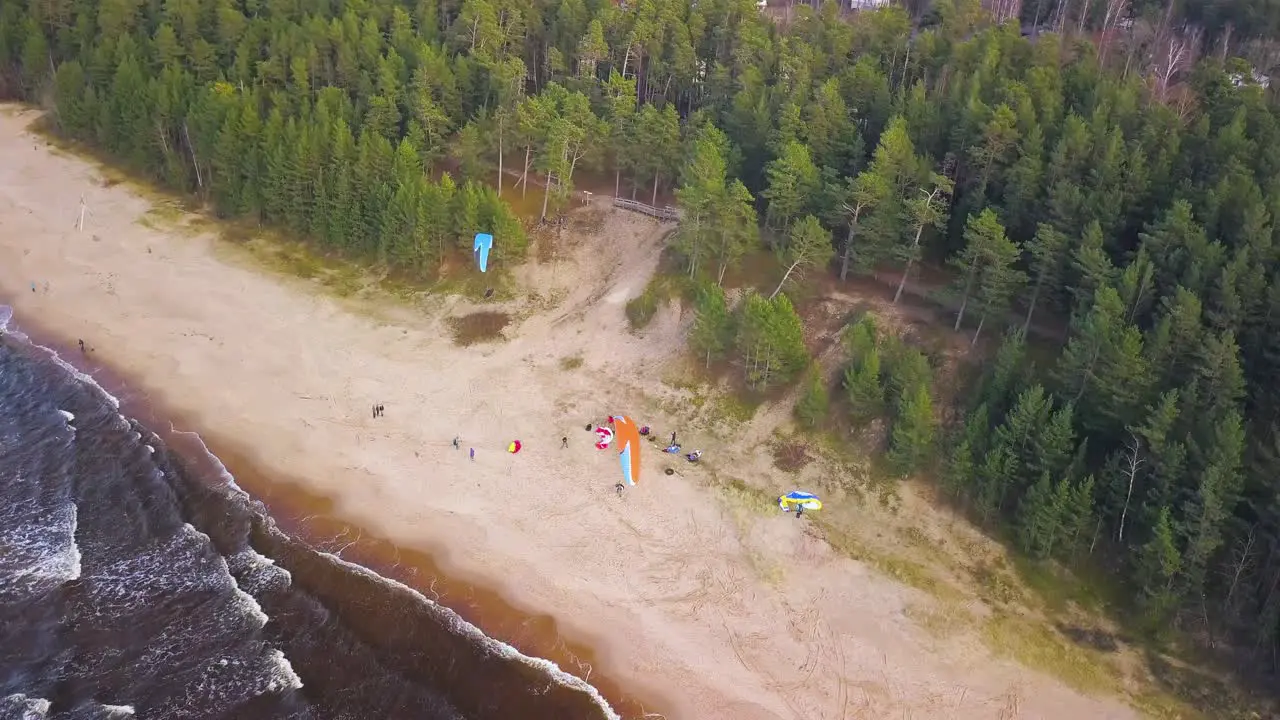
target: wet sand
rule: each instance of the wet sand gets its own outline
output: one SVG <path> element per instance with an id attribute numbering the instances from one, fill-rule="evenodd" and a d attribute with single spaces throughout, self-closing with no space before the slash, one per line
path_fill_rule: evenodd
<path id="1" fill-rule="evenodd" d="M 36 320 L 16 312 L 10 327 L 22 331 L 34 343 L 51 349 L 120 400 L 120 409 L 123 415 L 137 420 L 157 434 L 186 469 L 202 482 L 217 486 L 223 468 L 235 478 L 236 484 L 265 505 L 281 530 L 322 551 L 330 552 L 413 588 L 526 655 L 548 659 L 564 668 L 600 665 L 596 652 L 586 644 L 564 638 L 552 616 L 519 610 L 492 588 L 448 576 L 429 552 L 395 544 L 337 516 L 333 499 L 309 491 L 303 481 L 279 476 L 257 466 L 235 440 L 214 437 L 192 425 L 158 399 L 142 390 L 143 383 L 105 362 L 107 356 L 94 348 L 91 353 L 82 352 L 77 345 L 66 346 Z M 627 691 L 619 681 L 599 672 L 589 673 L 573 672 L 596 687 L 621 717 L 638 719 L 648 714 L 662 714 L 662 708 L 670 704 L 653 693 L 643 699 Z M 211 452 L 222 468 L 209 460 Z"/>

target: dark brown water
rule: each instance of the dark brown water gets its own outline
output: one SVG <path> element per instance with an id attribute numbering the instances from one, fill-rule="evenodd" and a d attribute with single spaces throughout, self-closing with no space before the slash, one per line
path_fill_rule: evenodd
<path id="1" fill-rule="evenodd" d="M 596 687 L 485 635 L 460 615 L 395 581 L 307 545 L 288 521 L 279 527 L 270 512 L 287 509 L 286 496 L 306 506 L 312 532 L 338 534 L 340 523 L 323 512 L 325 500 L 275 484 L 266 504 L 248 494 L 197 436 L 169 430 L 163 438 L 121 412 L 121 402 L 54 355 L 15 332 L 3 332 L 9 310 L 0 305 L 0 718 L 450 718 L 556 720 L 618 717 Z M 428 557 L 407 557 L 386 543 L 366 542 L 350 557 L 403 578 L 482 620 L 512 617 L 477 588 L 435 577 Z M 559 640 L 553 622 L 526 618 L 514 646 L 549 647 L 560 662 L 591 662 L 590 653 Z M 622 696 L 627 717 L 643 713 L 637 701 Z M 619 687 L 593 679 L 619 698 Z"/>

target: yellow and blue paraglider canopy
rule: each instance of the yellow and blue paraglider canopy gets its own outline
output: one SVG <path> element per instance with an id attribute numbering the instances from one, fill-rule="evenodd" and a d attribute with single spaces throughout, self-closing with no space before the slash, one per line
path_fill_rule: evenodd
<path id="1" fill-rule="evenodd" d="M 811 493 L 800 491 L 793 491 L 778 497 L 778 503 L 780 508 L 788 512 L 800 509 L 809 510 L 819 510 L 823 507 L 822 503 L 818 497 Z"/>

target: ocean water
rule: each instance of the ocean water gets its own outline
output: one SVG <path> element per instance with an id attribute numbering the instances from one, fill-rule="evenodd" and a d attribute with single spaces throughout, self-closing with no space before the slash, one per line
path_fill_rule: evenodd
<path id="1" fill-rule="evenodd" d="M 313 548 L 281 531 L 262 505 L 243 491 L 215 458 L 204 458 L 221 472 L 198 474 L 194 463 L 171 452 L 156 434 L 121 413 L 120 402 L 82 373 L 11 326 L 9 309 L 0 305 L 0 720 L 20 719 L 205 718 L 564 720 L 619 718 L 595 688 L 544 660 L 524 656 L 408 587 Z"/>

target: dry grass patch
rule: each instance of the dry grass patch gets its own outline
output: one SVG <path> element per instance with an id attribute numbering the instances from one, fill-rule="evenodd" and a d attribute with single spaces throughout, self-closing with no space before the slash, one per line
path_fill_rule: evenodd
<path id="1" fill-rule="evenodd" d="M 1076 645 L 1040 620 L 998 611 L 987 621 L 982 634 L 984 642 L 993 653 L 1013 659 L 1030 668 L 1058 678 L 1071 687 L 1086 694 L 1120 694 L 1123 690 L 1116 668 L 1099 653 Z"/>
<path id="2" fill-rule="evenodd" d="M 559 364 L 560 368 L 565 371 L 572 371 L 581 368 L 584 362 L 583 356 L 579 355 L 560 357 Z"/>
<path id="3" fill-rule="evenodd" d="M 908 606 L 905 611 L 905 615 L 933 637 L 940 640 L 947 640 L 969 630 L 974 626 L 976 619 L 972 613 L 966 609 L 958 602 L 940 602 L 915 603 Z"/>
<path id="4" fill-rule="evenodd" d="M 809 454 L 807 443 L 795 440 L 779 440 L 773 444 L 772 451 L 774 466 L 781 471 L 791 473 L 798 472 L 808 465 L 814 458 Z"/>
<path id="5" fill-rule="evenodd" d="M 503 331 L 512 319 L 508 313 L 489 311 L 481 311 L 462 316 L 449 318 L 448 323 L 451 329 L 454 343 L 459 346 L 466 347 L 479 343 L 496 342 L 506 340 Z"/>
<path id="6" fill-rule="evenodd" d="M 906 585 L 922 591 L 942 601 L 958 601 L 964 598 L 963 594 L 950 584 L 940 578 L 937 573 L 924 564 L 898 554 L 873 548 L 859 540 L 854 532 L 841 526 L 827 517 L 813 514 L 810 527 L 812 532 L 840 554 L 873 567 L 882 573 Z"/>

